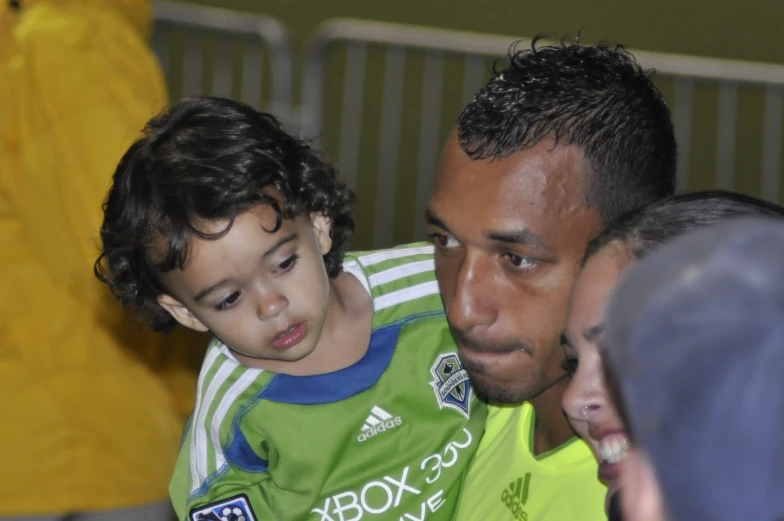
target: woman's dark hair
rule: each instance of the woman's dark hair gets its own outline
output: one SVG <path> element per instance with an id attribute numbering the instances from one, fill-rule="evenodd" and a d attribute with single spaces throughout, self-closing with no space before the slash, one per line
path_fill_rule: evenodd
<path id="1" fill-rule="evenodd" d="M 673 196 L 626 214 L 613 223 L 602 233 L 591 241 L 587 246 L 583 263 L 610 244 L 619 244 L 633 260 L 638 261 L 662 245 L 690 231 L 717 224 L 730 219 L 754 216 L 764 216 L 784 218 L 784 207 L 757 198 L 728 191 L 703 191 Z M 631 425 L 626 416 L 626 410 L 616 377 L 604 358 L 603 370 L 610 396 L 625 425 Z M 629 427 L 629 435 L 634 439 L 634 433 Z"/>
<path id="2" fill-rule="evenodd" d="M 621 217 L 587 245 L 584 262 L 610 243 L 620 243 L 633 259 L 639 260 L 659 246 L 689 231 L 716 224 L 729 219 L 747 216 L 761 216 L 784 217 L 784 207 L 753 197 L 732 192 L 715 190 L 690 193 L 674 196 L 654 203 L 644 208 L 627 213 Z"/>
<path id="3" fill-rule="evenodd" d="M 259 204 L 271 205 L 279 219 L 271 234 L 281 227 L 282 220 L 315 213 L 323 214 L 331 221 L 332 248 L 323 258 L 328 275 L 335 278 L 341 270 L 344 248 L 352 233 L 354 225 L 352 217 L 353 194 L 337 177 L 335 169 L 327 163 L 305 142 L 288 135 L 273 116 L 231 100 L 206 96 L 185 99 L 151 120 L 144 129 L 142 137 L 132 145 L 119 162 L 104 206 L 104 221 L 101 229 L 102 251 L 95 265 L 95 276 L 109 285 L 114 296 L 126 307 L 138 313 L 153 330 L 166 331 L 174 328 L 175 320 L 157 304 L 157 297 L 166 292 L 157 274 L 186 266 L 190 241 L 194 236 L 207 240 L 218 240 L 229 231 L 235 218 Z M 218 233 L 207 233 L 198 227 L 201 221 L 227 220 L 227 226 Z M 283 201 L 273 197 L 269 189 L 277 191 Z M 152 246 L 164 253 L 151 255 Z"/>

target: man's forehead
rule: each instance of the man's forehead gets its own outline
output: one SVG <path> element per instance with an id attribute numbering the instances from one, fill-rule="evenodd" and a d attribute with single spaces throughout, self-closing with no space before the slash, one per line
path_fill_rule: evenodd
<path id="1" fill-rule="evenodd" d="M 450 138 L 441 157 L 436 178 L 435 194 L 454 197 L 483 195 L 501 200 L 514 199 L 516 203 L 525 198 L 529 202 L 536 202 L 543 198 L 583 200 L 583 173 L 585 169 L 585 161 L 581 150 L 575 145 L 554 145 L 553 139 L 544 139 L 534 146 L 514 153 L 506 157 L 483 159 L 472 159 L 459 144 L 456 139 Z"/>
<path id="2" fill-rule="evenodd" d="M 459 146 L 455 140 L 447 145 L 440 165 L 435 190 L 430 207 L 432 212 L 449 221 L 456 219 L 468 220 L 490 231 L 507 231 L 517 229 L 523 224 L 533 232 L 544 234 L 547 229 L 586 211 L 582 182 L 583 155 L 577 147 L 569 145 L 560 145 L 554 148 L 552 141 L 543 142 L 505 158 L 490 160 L 472 160 Z"/>

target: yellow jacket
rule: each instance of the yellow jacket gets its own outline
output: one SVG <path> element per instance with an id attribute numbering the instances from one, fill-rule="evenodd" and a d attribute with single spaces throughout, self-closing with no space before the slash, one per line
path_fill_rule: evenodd
<path id="1" fill-rule="evenodd" d="M 115 166 L 144 123 L 167 102 L 161 73 L 146 43 L 151 10 L 147 0 L 23 0 L 21 13 L 0 2 L 0 462 L 0 516 L 110 509 L 166 500 L 168 483 L 176 457 L 185 413 L 191 406 L 195 387 L 193 379 L 201 351 L 191 337 L 157 337 L 127 319 L 93 275 L 92 266 L 98 252 L 97 237 L 102 217 L 101 206 Z M 177 349 L 168 347 L 177 339 Z"/>

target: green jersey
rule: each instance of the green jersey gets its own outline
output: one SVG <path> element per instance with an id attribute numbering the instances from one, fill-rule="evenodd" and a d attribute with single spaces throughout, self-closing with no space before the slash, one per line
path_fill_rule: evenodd
<path id="1" fill-rule="evenodd" d="M 528 401 L 518 406 L 491 406 L 488 414 L 486 431 L 467 476 L 456 519 L 460 521 L 492 520 L 499 521 L 606 521 L 607 517 L 604 511 L 606 488 L 597 477 L 598 465 L 588 445 L 582 439 L 574 438 L 554 450 L 534 456 L 533 451 L 533 436 L 536 419 L 533 407 Z"/>
<path id="2" fill-rule="evenodd" d="M 186 433 L 170 488 L 172 500 L 180 520 L 201 521 L 311 520 L 316 521 L 451 520 L 459 497 L 463 477 L 485 427 L 486 407 L 476 399 L 447 325 L 434 274 L 432 246 L 419 244 L 388 250 L 347 255 L 343 270 L 357 277 L 373 298 L 373 329 L 367 353 L 355 364 L 333 373 L 309 376 L 293 376 L 247 367 L 237 362 L 228 348 L 216 340 L 209 348 L 199 377 L 196 408 Z"/>

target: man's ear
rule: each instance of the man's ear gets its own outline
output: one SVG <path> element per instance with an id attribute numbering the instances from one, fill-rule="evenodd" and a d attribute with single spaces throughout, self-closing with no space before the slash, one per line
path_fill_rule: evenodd
<path id="1" fill-rule="evenodd" d="M 331 229 L 331 219 L 320 213 L 313 213 L 311 216 L 311 222 L 313 226 L 314 232 L 316 238 L 322 255 L 326 255 L 330 250 L 332 246 Z"/>
<path id="2" fill-rule="evenodd" d="M 163 294 L 158 296 L 157 300 L 159 305 L 165 310 L 179 323 L 185 327 L 200 332 L 205 332 L 209 329 L 185 307 L 178 301 L 168 294 Z"/>

